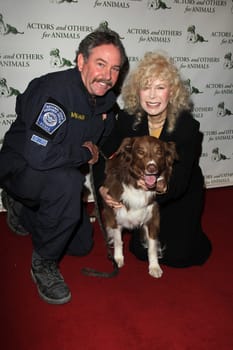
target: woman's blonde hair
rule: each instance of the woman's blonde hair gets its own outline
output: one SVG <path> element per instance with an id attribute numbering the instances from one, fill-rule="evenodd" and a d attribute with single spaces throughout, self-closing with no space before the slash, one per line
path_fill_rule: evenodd
<path id="1" fill-rule="evenodd" d="M 136 69 L 130 73 L 122 89 L 122 99 L 124 103 L 124 108 L 130 115 L 134 115 L 135 119 L 134 127 L 138 126 L 145 115 L 145 113 L 140 104 L 139 93 L 141 89 L 145 89 L 150 84 L 151 80 L 156 79 L 164 80 L 169 83 L 171 91 L 171 96 L 169 101 L 167 118 L 168 122 L 168 131 L 172 131 L 174 128 L 178 114 L 181 110 L 190 109 L 189 93 L 180 77 L 178 70 L 172 61 L 166 54 L 158 52 L 147 52 L 139 63 Z"/>

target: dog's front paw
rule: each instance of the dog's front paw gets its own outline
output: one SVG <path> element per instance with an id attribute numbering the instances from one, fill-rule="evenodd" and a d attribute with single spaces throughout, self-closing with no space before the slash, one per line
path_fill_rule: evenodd
<path id="1" fill-rule="evenodd" d="M 156 278 L 160 278 L 162 276 L 163 272 L 159 265 L 155 266 L 150 266 L 149 269 L 149 273 L 152 277 Z"/>
<path id="2" fill-rule="evenodd" d="M 123 267 L 124 263 L 124 257 L 122 256 L 120 257 L 114 257 L 115 260 L 119 268 Z"/>

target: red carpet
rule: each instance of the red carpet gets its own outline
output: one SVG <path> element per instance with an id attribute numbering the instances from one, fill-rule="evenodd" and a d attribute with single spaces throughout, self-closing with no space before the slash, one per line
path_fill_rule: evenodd
<path id="1" fill-rule="evenodd" d="M 95 235 L 96 243 L 93 251 L 89 256 L 81 258 L 65 257 L 61 265 L 62 272 L 71 289 L 73 297 L 71 303 L 60 306 L 48 305 L 39 298 L 35 286 L 30 277 L 31 243 L 30 237 L 20 237 L 12 234 L 5 222 L 5 213 L 0 213 L 0 258 L 1 286 L 0 293 L 1 333 L 0 342 L 2 350 L 114 350 L 233 350 L 233 293 L 232 264 L 233 260 L 232 207 L 233 187 L 207 190 L 206 202 L 202 225 L 214 245 L 212 256 L 204 266 L 184 269 L 176 269 L 163 266 L 164 276 L 160 279 L 154 279 L 147 274 L 147 263 L 137 261 L 128 251 L 128 241 L 129 237 L 125 236 L 125 246 L 126 264 L 120 271 L 119 276 L 109 279 L 83 276 L 81 272 L 82 267 L 93 267 L 104 271 L 113 269 L 106 257 L 106 249 L 97 224 L 95 224 Z"/>

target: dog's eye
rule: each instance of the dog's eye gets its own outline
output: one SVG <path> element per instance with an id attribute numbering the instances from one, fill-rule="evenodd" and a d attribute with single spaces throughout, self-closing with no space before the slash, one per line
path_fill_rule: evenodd
<path id="1" fill-rule="evenodd" d="M 143 149 L 138 149 L 137 151 L 137 155 L 141 157 L 142 157 L 146 154 L 145 153 Z"/>

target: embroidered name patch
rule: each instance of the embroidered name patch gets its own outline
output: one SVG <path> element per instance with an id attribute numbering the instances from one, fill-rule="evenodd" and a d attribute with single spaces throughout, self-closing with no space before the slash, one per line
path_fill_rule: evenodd
<path id="1" fill-rule="evenodd" d="M 71 118 L 82 120 L 85 120 L 86 118 L 87 117 L 83 114 L 80 114 L 76 112 L 71 112 Z"/>
<path id="2" fill-rule="evenodd" d="M 31 138 L 31 142 L 32 141 L 36 143 L 45 147 L 47 145 L 48 141 L 34 134 L 33 134 Z"/>
<path id="3" fill-rule="evenodd" d="M 59 106 L 55 104 L 50 102 L 46 102 L 43 107 L 36 121 L 36 125 L 42 129 L 44 131 L 50 135 L 51 135 L 65 122 L 66 118 L 66 116 L 64 112 Z"/>

